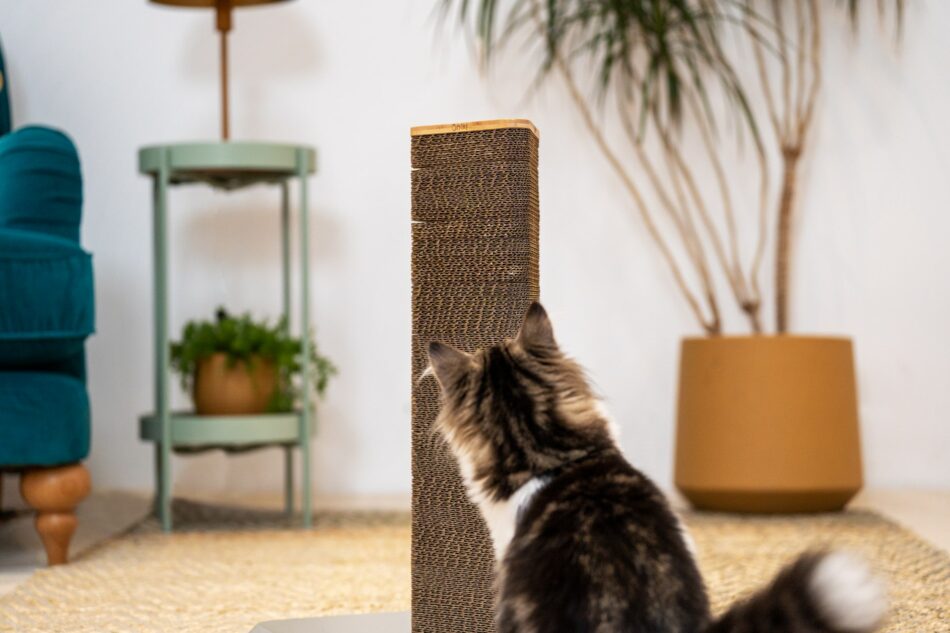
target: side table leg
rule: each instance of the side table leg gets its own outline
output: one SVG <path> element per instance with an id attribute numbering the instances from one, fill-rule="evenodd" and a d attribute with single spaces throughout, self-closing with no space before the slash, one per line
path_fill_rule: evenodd
<path id="1" fill-rule="evenodd" d="M 296 158 L 300 192 L 300 236 L 301 284 L 301 320 L 300 324 L 302 347 L 302 368 L 303 384 L 301 402 L 300 428 L 302 488 L 302 523 L 305 528 L 310 528 L 312 524 L 311 474 L 310 422 L 312 413 L 311 405 L 310 354 L 311 348 L 309 306 L 309 230 L 308 221 L 309 209 L 308 192 L 307 155 L 303 149 L 298 149 Z"/>
<path id="2" fill-rule="evenodd" d="M 154 448 L 155 491 L 153 501 L 153 514 L 157 517 L 161 518 L 162 506 L 162 483 L 163 479 L 162 474 L 162 457 L 161 444 L 156 442 Z"/>
<path id="3" fill-rule="evenodd" d="M 171 422 L 169 408 L 168 383 L 169 357 L 168 334 L 167 239 L 167 196 L 169 180 L 169 169 L 167 152 L 163 150 L 160 167 L 154 182 L 153 234 L 154 272 L 154 304 L 155 414 L 160 426 L 161 436 L 157 446 L 157 481 L 158 514 L 164 533 L 172 530 L 171 504 Z"/>
<path id="4" fill-rule="evenodd" d="M 283 316 L 286 322 L 286 331 L 290 333 L 290 325 L 292 304 L 291 291 L 291 266 L 290 243 L 290 214 L 289 185 L 284 180 L 281 184 L 281 249 L 282 271 L 282 304 Z"/>
<path id="5" fill-rule="evenodd" d="M 282 309 L 285 331 L 290 334 L 291 311 L 292 307 L 291 296 L 291 267 L 290 244 L 290 205 L 289 186 L 286 180 L 280 184 L 281 202 L 281 252 L 282 274 Z M 293 455 L 294 445 L 286 445 L 284 449 L 285 457 L 285 509 L 287 517 L 292 518 L 294 511 L 294 476 Z"/>
<path id="6" fill-rule="evenodd" d="M 284 446 L 285 460 L 285 510 L 288 518 L 293 516 L 295 503 L 294 494 L 294 468 L 293 455 L 294 445 L 290 444 Z"/>

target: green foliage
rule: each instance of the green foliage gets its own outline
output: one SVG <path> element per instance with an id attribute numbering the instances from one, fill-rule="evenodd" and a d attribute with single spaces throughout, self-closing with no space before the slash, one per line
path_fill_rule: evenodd
<path id="1" fill-rule="evenodd" d="M 516 32 L 526 29 L 534 34 L 528 37 L 542 43 L 546 55 L 540 71 L 544 75 L 558 59 L 571 60 L 581 56 L 593 70 L 602 96 L 613 90 L 642 131 L 650 121 L 666 126 L 679 124 L 686 106 L 695 107 L 711 127 L 716 127 L 709 100 L 709 83 L 718 83 L 726 97 L 735 104 L 737 113 L 753 133 L 757 133 L 746 95 L 723 51 L 720 37 L 721 25 L 736 21 L 739 0 L 510 0 L 501 30 L 497 24 L 503 2 L 496 0 L 443 0 L 443 9 L 458 5 L 459 18 L 466 23 L 474 11 L 474 27 L 486 60 Z"/>
<path id="2" fill-rule="evenodd" d="M 559 58 L 568 61 L 580 58 L 590 67 L 602 97 L 611 91 L 619 98 L 624 114 L 634 121 L 642 136 L 650 122 L 665 127 L 678 125 L 685 113 L 703 118 L 711 130 L 718 127 L 710 102 L 710 88 L 716 84 L 731 106 L 730 112 L 758 141 L 759 131 L 746 91 L 724 51 L 729 48 L 723 34 L 727 25 L 744 25 L 750 35 L 775 54 L 780 25 L 768 18 L 767 3 L 748 0 L 441 0 L 444 16 L 455 6 L 462 24 L 472 23 L 485 62 L 517 33 L 526 32 L 525 41 L 538 44 L 545 50 L 539 78 L 545 76 Z M 906 0 L 876 0 L 877 9 L 883 16 L 893 6 L 899 31 Z M 841 0 L 855 25 L 861 6 L 871 0 Z M 773 0 L 773 7 L 782 5 Z"/>
<path id="3" fill-rule="evenodd" d="M 278 377 L 278 387 L 268 409 L 273 412 L 291 411 L 298 400 L 302 389 L 310 385 L 320 396 L 324 393 L 329 380 L 338 371 L 329 359 L 319 354 L 311 336 L 310 359 L 310 376 L 302 380 L 302 339 L 290 336 L 285 318 L 272 325 L 265 321 L 255 322 L 248 313 L 238 316 L 231 315 L 223 308 L 218 308 L 215 321 L 190 321 L 184 327 L 181 340 L 170 345 L 171 366 L 180 374 L 182 387 L 190 391 L 197 367 L 202 360 L 216 353 L 225 353 L 231 367 L 241 362 L 250 368 L 258 358 L 274 363 Z"/>
<path id="4" fill-rule="evenodd" d="M 905 0 L 894 0 L 890 3 L 885 0 L 876 0 L 878 15 L 884 18 L 888 12 L 888 6 L 892 7 L 894 12 L 895 32 L 899 39 L 902 31 L 905 9 Z M 844 0 L 847 6 L 848 13 L 853 27 L 857 28 L 859 11 L 861 4 L 867 4 L 868 0 L 858 1 L 860 0 Z"/>

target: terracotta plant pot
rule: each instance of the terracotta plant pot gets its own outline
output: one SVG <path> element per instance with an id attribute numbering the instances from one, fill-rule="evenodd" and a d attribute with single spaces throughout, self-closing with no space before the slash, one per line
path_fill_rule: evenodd
<path id="1" fill-rule="evenodd" d="M 193 396 L 196 412 L 200 415 L 220 415 L 253 414 L 265 412 L 277 388 L 277 372 L 272 362 L 257 359 L 249 365 L 241 361 L 231 366 L 225 353 L 215 353 L 199 362 L 194 380 Z"/>
<path id="2" fill-rule="evenodd" d="M 743 512 L 806 512 L 840 510 L 862 487 L 862 468 L 852 345 L 850 339 L 788 336 L 783 335 L 686 339 L 682 342 L 675 463 L 675 485 L 696 508 Z"/>

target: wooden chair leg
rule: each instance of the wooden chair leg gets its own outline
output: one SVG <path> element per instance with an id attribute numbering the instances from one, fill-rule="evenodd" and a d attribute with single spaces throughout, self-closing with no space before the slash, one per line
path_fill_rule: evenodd
<path id="1" fill-rule="evenodd" d="M 84 465 L 78 463 L 65 466 L 27 470 L 21 475 L 20 488 L 24 500 L 37 511 L 35 525 L 45 547 L 49 566 L 67 563 L 69 544 L 78 522 L 74 511 L 79 502 L 89 494 L 91 487 L 89 472 Z"/>

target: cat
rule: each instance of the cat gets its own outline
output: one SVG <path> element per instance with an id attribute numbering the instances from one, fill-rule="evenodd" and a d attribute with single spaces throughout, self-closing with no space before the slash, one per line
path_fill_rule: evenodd
<path id="1" fill-rule="evenodd" d="M 441 388 L 441 409 L 435 425 L 456 458 L 469 495 L 487 523 L 496 555 L 496 622 L 498 633 L 863 633 L 875 630 L 887 609 L 883 586 L 862 560 L 844 552 L 808 552 L 781 571 L 770 585 L 713 620 L 705 587 L 683 529 L 661 491 L 644 475 L 630 465 L 621 454 L 614 425 L 589 385 L 580 366 L 561 352 L 546 311 L 536 302 L 528 310 L 517 337 L 469 354 L 437 341 L 428 345 L 430 368 Z"/>

